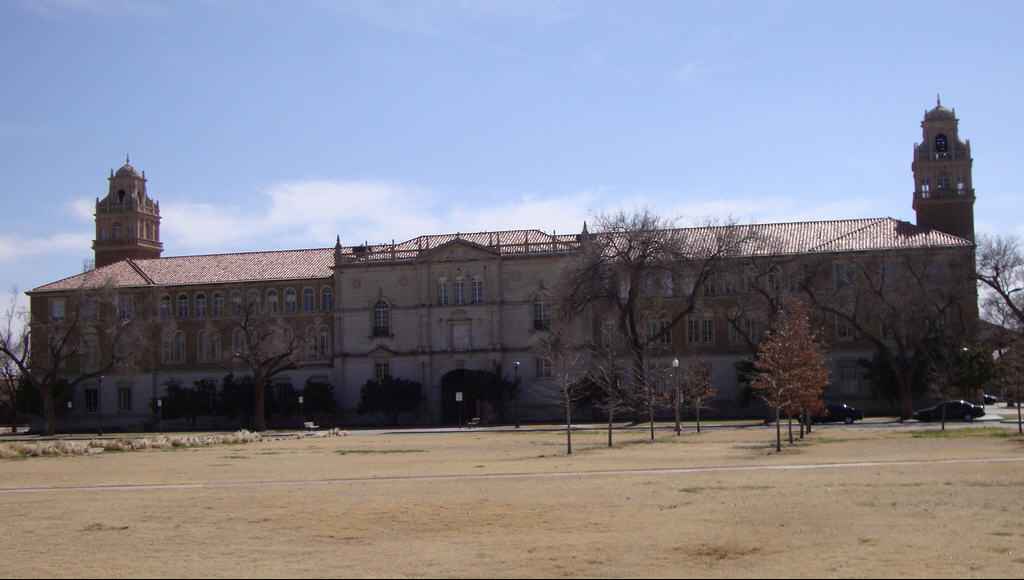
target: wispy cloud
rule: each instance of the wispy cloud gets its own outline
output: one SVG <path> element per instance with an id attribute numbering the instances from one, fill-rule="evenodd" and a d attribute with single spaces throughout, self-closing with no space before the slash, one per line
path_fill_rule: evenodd
<path id="1" fill-rule="evenodd" d="M 49 254 L 65 252 L 74 252 L 79 253 L 90 246 L 91 238 L 88 234 L 72 233 L 59 233 L 46 237 L 34 237 L 0 236 L 0 263 L 7 263 Z"/>

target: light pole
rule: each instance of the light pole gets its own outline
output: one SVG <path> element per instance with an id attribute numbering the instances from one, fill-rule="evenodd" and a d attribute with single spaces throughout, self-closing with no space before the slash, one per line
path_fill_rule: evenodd
<path id="1" fill-rule="evenodd" d="M 677 436 L 681 436 L 680 409 L 681 403 L 679 370 L 680 362 L 677 356 L 672 362 L 674 390 L 675 390 L 674 406 L 675 412 L 675 431 Z"/>
<path id="2" fill-rule="evenodd" d="M 156 401 L 157 423 L 157 431 L 160 432 L 162 428 L 161 424 L 162 422 L 162 407 L 163 401 L 159 397 Z"/>
<path id="3" fill-rule="evenodd" d="M 515 416 L 515 425 L 516 429 L 520 429 L 519 404 L 519 398 L 520 394 L 519 389 L 519 373 L 520 361 L 516 360 L 513 364 L 514 368 L 514 394 Z"/>
<path id="4" fill-rule="evenodd" d="M 298 398 L 298 402 L 300 406 L 300 415 L 303 422 L 305 422 L 304 405 L 304 396 L 299 394 Z"/>

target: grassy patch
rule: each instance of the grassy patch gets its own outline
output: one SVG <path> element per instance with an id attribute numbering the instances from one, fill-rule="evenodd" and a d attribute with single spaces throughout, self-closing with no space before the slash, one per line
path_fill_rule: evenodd
<path id="1" fill-rule="evenodd" d="M 1004 428 L 996 427 L 981 427 L 977 428 L 962 428 L 942 430 L 932 430 L 914 431 L 910 433 L 911 437 L 918 439 L 950 439 L 973 438 L 991 438 L 1008 439 L 1017 437 L 1016 433 Z"/>
<path id="2" fill-rule="evenodd" d="M 427 450 L 417 449 L 361 449 L 357 450 L 353 449 L 341 449 L 334 452 L 340 455 L 366 455 L 389 454 L 427 453 Z"/>

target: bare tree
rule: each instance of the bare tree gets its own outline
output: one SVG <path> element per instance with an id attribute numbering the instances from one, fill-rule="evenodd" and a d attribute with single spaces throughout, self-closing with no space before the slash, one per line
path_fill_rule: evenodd
<path id="1" fill-rule="evenodd" d="M 708 408 L 707 402 L 717 396 L 717 391 L 712 385 L 711 365 L 700 357 L 687 362 L 682 371 L 682 399 L 695 413 L 697 433 L 701 433 L 701 412 Z"/>
<path id="2" fill-rule="evenodd" d="M 590 360 L 590 382 L 597 391 L 594 395 L 595 406 L 607 414 L 607 432 L 608 448 L 613 447 L 613 435 L 615 416 L 634 408 L 633 393 L 624 380 L 626 368 L 621 364 L 622 356 L 621 342 L 615 332 L 602 333 L 604 334 L 593 344 Z"/>
<path id="3" fill-rule="evenodd" d="M 233 358 L 244 365 L 253 377 L 254 403 L 253 416 L 254 428 L 257 432 L 266 430 L 266 389 L 274 377 L 286 371 L 296 368 L 295 358 L 299 344 L 294 331 L 282 322 L 262 313 L 257 302 L 247 301 L 243 304 L 231 306 L 241 311 L 233 328 L 232 348 L 240 347 L 232 353 Z"/>
<path id="4" fill-rule="evenodd" d="M 1024 436 L 1024 412 L 1021 411 L 1024 404 L 1024 339 L 1018 339 L 1017 341 L 1002 349 L 997 353 L 996 372 L 996 379 L 1000 385 L 1008 402 L 1016 405 L 1018 417 L 1018 433 Z"/>
<path id="5" fill-rule="evenodd" d="M 64 296 L 64 312 L 55 316 L 48 312 L 39 313 L 29 321 L 12 306 L 5 314 L 4 329 L 0 337 L 0 353 L 15 367 L 20 379 L 39 392 L 42 399 L 47 435 L 56 433 L 56 406 L 54 398 L 54 387 L 63 380 L 71 390 L 79 384 L 97 378 L 130 361 L 134 351 L 145 339 L 139 334 L 130 295 L 119 295 L 111 284 L 107 283 L 100 287 L 84 287 L 69 295 Z"/>
<path id="6" fill-rule="evenodd" d="M 20 373 L 14 359 L 5 351 L 0 352 L 0 408 L 7 405 L 12 433 L 16 431 L 17 423 L 18 395 L 18 388 L 20 380 Z M 13 344 L 18 340 L 19 332 L 14 326 L 19 320 L 23 320 L 24 316 L 18 312 L 17 303 L 18 290 L 13 288 L 11 296 L 11 302 L 4 312 L 5 325 L 1 339 L 4 343 Z"/>
<path id="7" fill-rule="evenodd" d="M 565 413 L 567 454 L 573 454 L 572 439 L 573 409 L 576 403 L 586 394 L 581 365 L 583 359 L 584 351 L 579 345 L 573 344 L 569 337 L 571 332 L 565 318 L 555 323 L 547 333 L 540 337 L 535 348 L 543 364 L 550 365 L 551 376 L 558 386 L 562 405 Z"/>
<path id="8" fill-rule="evenodd" d="M 977 252 L 977 263 L 976 278 L 984 291 L 982 298 L 986 316 L 991 322 L 1020 331 L 1024 331 L 1024 252 L 1021 247 L 1021 240 L 1014 236 L 980 236 Z"/>
<path id="9" fill-rule="evenodd" d="M 755 365 L 759 372 L 752 385 L 768 405 L 774 409 L 777 435 L 776 450 L 781 452 L 781 417 L 783 410 L 799 406 L 799 401 L 812 386 L 819 385 L 822 390 L 829 379 L 821 347 L 812 328 L 809 309 L 800 301 L 789 302 L 764 341 L 760 344 Z M 792 431 L 789 438 L 792 444 Z"/>
<path id="10" fill-rule="evenodd" d="M 908 419 L 912 416 L 915 379 L 922 366 L 921 362 L 936 334 L 940 333 L 954 341 L 963 342 L 969 334 L 976 298 L 969 272 L 971 256 L 963 252 L 955 254 L 908 252 L 883 256 L 866 254 L 846 256 L 839 259 L 829 256 L 804 261 L 802 274 L 796 285 L 818 313 L 823 324 L 835 328 L 838 336 L 846 335 L 847 339 L 865 341 L 874 346 L 880 362 L 894 378 L 901 405 L 901 418 Z"/>
<path id="11" fill-rule="evenodd" d="M 623 212 L 599 217 L 595 234 L 581 234 L 582 250 L 575 262 L 567 269 L 560 299 L 564 310 L 575 315 L 587 313 L 598 319 L 611 318 L 622 336 L 630 359 L 630 385 L 646 395 L 637 399 L 646 403 L 653 437 L 653 404 L 654 386 L 648 379 L 647 354 L 665 340 L 683 320 L 695 311 L 705 286 L 744 250 L 744 244 L 750 241 L 753 229 L 727 224 L 708 223 L 698 228 L 680 229 L 671 221 L 643 210 L 630 213 Z M 655 332 L 650 332 L 651 325 L 657 325 Z"/>

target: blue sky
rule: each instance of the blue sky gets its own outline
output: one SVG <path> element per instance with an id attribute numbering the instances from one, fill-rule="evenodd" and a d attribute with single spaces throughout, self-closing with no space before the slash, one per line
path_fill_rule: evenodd
<path id="1" fill-rule="evenodd" d="M 331 246 L 337 233 L 345 243 L 409 238 L 415 234 L 525 227 L 577 232 L 586 218 L 614 208 L 647 206 L 686 222 L 717 215 L 758 222 L 887 215 L 912 221 L 910 162 L 922 115 L 941 91 L 944 104 L 957 108 L 963 135 L 973 141 L 979 231 L 1021 234 L 1020 152 L 1024 2 L 637 2 L 487 0 L 326 2 L 99 0 L 10 0 L 0 3 L 0 175 L 0 288 L 29 288 L 79 271 L 91 252 L 91 203 L 105 193 L 106 177 L 129 153 L 163 207 L 165 255 L 227 251 Z"/>

